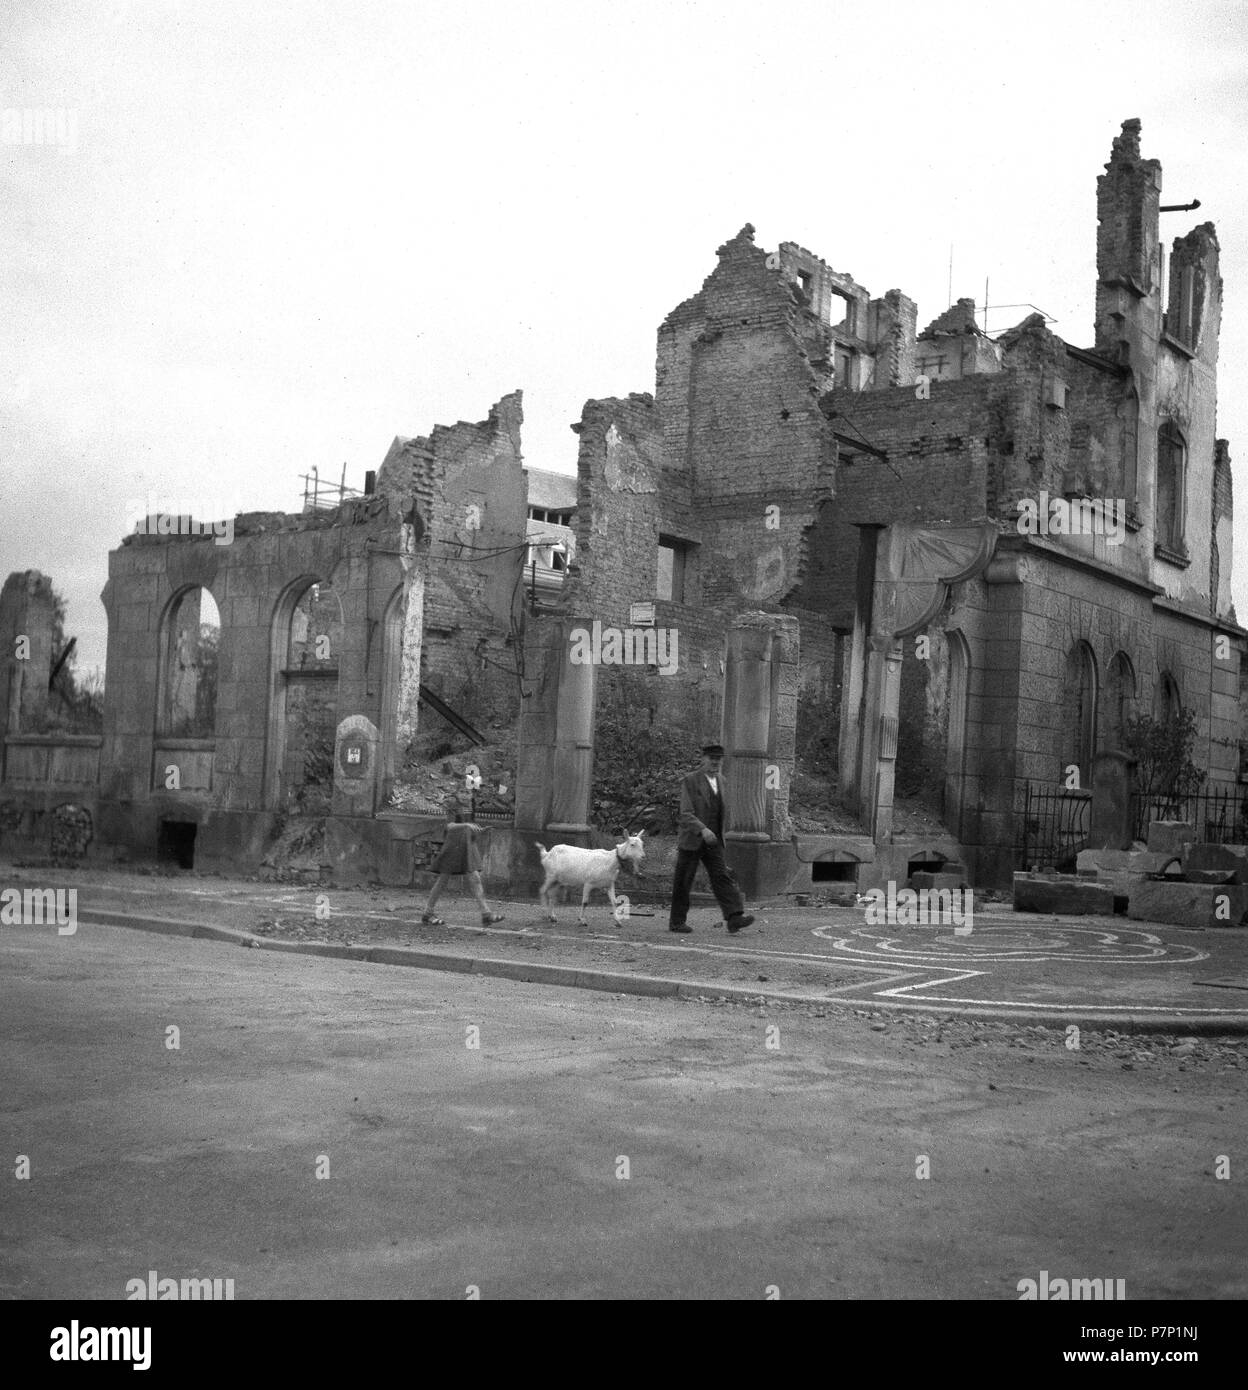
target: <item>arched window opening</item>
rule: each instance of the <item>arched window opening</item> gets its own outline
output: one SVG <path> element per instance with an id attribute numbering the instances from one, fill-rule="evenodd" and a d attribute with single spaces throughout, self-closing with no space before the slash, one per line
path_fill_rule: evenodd
<path id="1" fill-rule="evenodd" d="M 1131 717 L 1135 714 L 1136 680 L 1134 669 L 1128 656 L 1123 652 L 1117 652 L 1110 664 L 1107 683 L 1107 725 L 1106 748 L 1120 751 L 1124 748 L 1126 727 Z"/>
<path id="2" fill-rule="evenodd" d="M 1162 426 L 1158 433 L 1156 507 L 1156 542 L 1175 551 L 1183 550 L 1186 459 L 1186 444 L 1182 433 L 1171 422 Z"/>
<path id="3" fill-rule="evenodd" d="M 220 619 L 218 607 L 210 591 L 200 585 L 187 590 L 174 601 L 169 610 L 162 645 L 162 695 L 158 732 L 166 736 L 188 738 L 210 738 L 214 736 L 220 638 Z"/>
<path id="4" fill-rule="evenodd" d="M 287 653 L 287 670 L 292 673 L 337 671 L 343 635 L 341 606 L 336 594 L 327 583 L 312 583 L 295 605 L 291 615 Z"/>
<path id="5" fill-rule="evenodd" d="M 309 582 L 292 604 L 288 595 L 275 616 L 274 650 L 279 662 L 274 693 L 280 703 L 276 729 L 276 766 L 269 773 L 276 776 L 272 803 L 294 814 L 326 815 L 332 802 L 333 759 L 338 717 L 338 688 L 339 660 L 344 638 L 344 624 L 340 600 L 328 582 Z"/>
<path id="6" fill-rule="evenodd" d="M 1067 658 L 1063 694 L 1064 755 L 1062 773 L 1071 765 L 1078 766 L 1081 787 L 1090 787 L 1092 760 L 1096 746 L 1096 717 L 1097 683 L 1095 658 L 1087 642 L 1080 641 L 1071 650 Z"/>
<path id="7" fill-rule="evenodd" d="M 1158 676 L 1154 699 L 1154 718 L 1158 723 L 1167 724 L 1178 718 L 1182 708 L 1181 698 L 1177 683 L 1169 671 L 1163 671 Z"/>

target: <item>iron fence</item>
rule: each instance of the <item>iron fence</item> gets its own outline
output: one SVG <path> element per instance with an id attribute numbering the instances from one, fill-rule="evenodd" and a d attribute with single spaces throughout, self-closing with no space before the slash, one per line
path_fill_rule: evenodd
<path id="1" fill-rule="evenodd" d="M 1192 823 L 1198 840 L 1215 843 L 1248 844 L 1248 785 L 1243 787 L 1206 789 L 1187 795 L 1137 794 L 1132 799 L 1133 834 L 1137 840 L 1147 841 L 1149 822 L 1153 820 L 1185 821 Z"/>
<path id="2" fill-rule="evenodd" d="M 1071 869 L 1078 853 L 1089 841 L 1091 794 L 1088 790 L 1075 790 L 1024 781 L 1016 790 L 1014 849 L 1021 868 L 1027 869 L 1033 867 Z"/>

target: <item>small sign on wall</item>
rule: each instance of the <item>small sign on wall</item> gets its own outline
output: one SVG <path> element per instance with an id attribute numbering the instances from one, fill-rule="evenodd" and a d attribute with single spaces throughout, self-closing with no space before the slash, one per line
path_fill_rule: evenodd
<path id="1" fill-rule="evenodd" d="M 365 777 L 368 773 L 371 759 L 369 741 L 362 733 L 353 732 L 344 736 L 340 742 L 339 749 L 340 768 L 346 777 L 358 779 Z"/>
<path id="2" fill-rule="evenodd" d="M 366 717 L 353 714 L 340 722 L 337 731 L 334 767 L 334 789 L 333 808 L 335 814 L 373 814 L 377 795 L 379 754 L 377 729 Z"/>

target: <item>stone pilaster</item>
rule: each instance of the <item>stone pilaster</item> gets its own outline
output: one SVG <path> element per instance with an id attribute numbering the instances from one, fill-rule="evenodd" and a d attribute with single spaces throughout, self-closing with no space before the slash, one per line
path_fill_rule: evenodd
<path id="1" fill-rule="evenodd" d="M 562 834 L 589 834 L 588 818 L 592 788 L 593 740 L 597 665 L 593 662 L 573 663 L 571 659 L 571 636 L 576 627 L 589 627 L 584 622 L 568 629 L 561 651 L 551 653 L 558 666 L 558 690 L 556 704 L 553 778 L 552 818 L 547 829 Z"/>
<path id="2" fill-rule="evenodd" d="M 771 653 L 773 636 L 771 615 L 743 614 L 728 633 L 722 741 L 725 747 L 726 813 L 725 840 L 768 841 L 766 784 L 772 710 Z"/>

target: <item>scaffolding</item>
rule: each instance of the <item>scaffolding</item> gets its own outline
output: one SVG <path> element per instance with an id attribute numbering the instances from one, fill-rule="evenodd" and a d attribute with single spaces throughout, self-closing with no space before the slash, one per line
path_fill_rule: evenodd
<path id="1" fill-rule="evenodd" d="M 347 500 L 364 497 L 367 493 L 345 486 L 346 466 L 344 462 L 340 481 L 336 484 L 319 478 L 319 470 L 314 465 L 310 474 L 299 475 L 304 483 L 303 514 L 334 510 Z"/>

